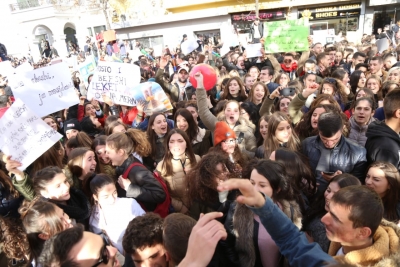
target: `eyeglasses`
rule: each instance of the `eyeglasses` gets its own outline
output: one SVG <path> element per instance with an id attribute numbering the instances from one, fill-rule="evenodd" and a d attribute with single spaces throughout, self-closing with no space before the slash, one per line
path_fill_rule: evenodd
<path id="1" fill-rule="evenodd" d="M 107 248 L 108 244 L 109 246 L 108 242 L 105 237 L 101 237 L 103 238 L 103 246 L 100 252 L 100 258 L 96 264 L 91 267 L 96 267 L 103 263 L 106 264 L 108 264 L 110 257 L 109 252 Z"/>
<path id="2" fill-rule="evenodd" d="M 229 139 L 222 141 L 222 142 L 228 145 L 229 144 L 234 144 L 238 141 L 235 139 Z"/>

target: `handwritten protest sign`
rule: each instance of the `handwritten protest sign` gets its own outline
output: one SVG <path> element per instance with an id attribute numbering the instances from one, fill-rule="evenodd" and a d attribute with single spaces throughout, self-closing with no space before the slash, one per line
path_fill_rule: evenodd
<path id="1" fill-rule="evenodd" d="M 81 80 L 83 80 L 85 84 L 85 86 L 88 86 L 88 81 L 87 83 L 88 77 L 92 74 L 94 74 L 96 67 L 93 57 L 94 56 L 87 56 L 85 62 L 79 65 L 79 71 L 81 76 Z"/>
<path id="2" fill-rule="evenodd" d="M 379 52 L 381 53 L 389 48 L 389 42 L 387 38 L 382 38 L 384 39 L 379 39 L 376 41 L 376 45 L 378 49 Z"/>
<path id="3" fill-rule="evenodd" d="M 0 134 L 2 138 L 0 138 L 0 150 L 7 155 L 11 155 L 13 160 L 18 161 L 23 165 L 17 169 L 23 170 L 39 157 L 58 141 L 63 137 L 55 130 L 49 126 L 31 109 L 20 99 L 17 99 L 13 104 L 0 119 Z"/>
<path id="4" fill-rule="evenodd" d="M 247 58 L 260 57 L 262 56 L 261 49 L 262 48 L 261 43 L 258 43 L 254 44 L 248 44 L 246 47 L 246 54 Z"/>
<path id="5" fill-rule="evenodd" d="M 25 72 L 18 72 L 15 78 L 17 78 L 16 86 L 13 88 L 13 92 L 16 99 L 20 99 L 36 113 L 37 115 L 41 117 L 69 107 L 79 103 L 79 99 L 75 91 L 75 89 L 71 79 L 70 71 L 65 63 L 61 63 Z"/>
<path id="6" fill-rule="evenodd" d="M 68 67 L 63 63 L 58 64 L 26 72 L 18 72 L 15 76 L 18 85 L 13 88 L 14 96 L 21 99 L 25 103 L 40 116 L 44 116 L 49 114 L 69 107 L 79 103 L 79 100 L 73 85 Z"/>
<path id="7" fill-rule="evenodd" d="M 141 76 L 140 73 L 140 69 L 137 65 L 111 62 L 100 61 L 98 66 L 94 74 L 88 90 L 87 98 L 90 99 L 102 100 L 102 95 L 107 95 L 112 99 L 114 103 L 123 105 L 127 105 L 127 103 L 131 103 L 127 106 L 135 106 L 136 104 L 132 99 L 124 100 L 124 93 L 128 87 L 132 88 L 140 83 Z"/>
<path id="8" fill-rule="evenodd" d="M 309 27 L 305 25 L 304 20 L 298 19 L 300 20 L 290 20 L 269 22 L 265 22 L 264 32 L 265 40 L 264 44 L 266 52 L 267 53 L 287 52 L 294 51 L 307 51 L 309 48 L 308 40 L 307 38 L 309 34 Z"/>
<path id="9" fill-rule="evenodd" d="M 162 112 L 173 109 L 169 99 L 159 84 L 154 82 L 145 82 L 147 83 L 142 83 L 135 87 L 129 90 L 131 97 L 139 103 L 144 103 L 144 112 L 149 115 L 155 112 Z"/>

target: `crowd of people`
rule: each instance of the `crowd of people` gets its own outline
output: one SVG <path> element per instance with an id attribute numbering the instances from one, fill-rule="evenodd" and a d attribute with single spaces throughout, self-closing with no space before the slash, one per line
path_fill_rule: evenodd
<path id="1" fill-rule="evenodd" d="M 21 163 L 6 154 L 1 154 L 0 177 L 0 266 L 7 266 L 212 266 L 264 267 L 295 266 L 400 266 L 400 46 L 396 49 L 396 40 L 388 38 L 389 48 L 382 52 L 364 36 L 362 44 L 353 44 L 346 41 L 322 45 L 309 39 L 310 51 L 268 54 L 262 49 L 262 57 L 247 59 L 245 46 L 234 47 L 225 55 L 220 55 L 220 46 L 198 40 L 199 48 L 185 56 L 179 48 L 165 48 L 161 57 L 152 57 L 152 48 L 138 58 L 131 58 L 127 52 L 121 64 L 136 64 L 140 66 L 142 82 L 156 82 L 163 88 L 174 108 L 166 112 L 145 112 L 145 103 L 139 103 L 134 107 L 118 105 L 104 94 L 103 101 L 86 99 L 88 89 L 78 72 L 72 72 L 71 77 L 80 100 L 79 104 L 41 118 L 52 128 L 62 134 L 62 138 L 24 170 L 20 170 Z M 211 90 L 205 89 L 205 75 L 200 71 L 193 74 L 196 87 L 188 80 L 191 69 L 201 63 L 212 65 L 218 81 Z M 3 74 L 0 83 L 0 118 L 14 102 L 12 90 Z M 107 45 L 98 48 L 100 60 L 107 60 Z M 254 32 L 254 38 L 263 44 L 262 34 Z"/>

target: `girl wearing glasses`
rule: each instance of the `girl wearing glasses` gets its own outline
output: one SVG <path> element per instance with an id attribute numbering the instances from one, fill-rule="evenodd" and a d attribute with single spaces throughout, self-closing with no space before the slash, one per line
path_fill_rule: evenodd
<path id="1" fill-rule="evenodd" d="M 164 145 L 166 153 L 162 161 L 158 163 L 156 170 L 159 171 L 168 184 L 171 198 L 171 203 L 175 211 L 186 214 L 188 211 L 189 206 L 187 197 L 186 186 L 186 175 L 195 164 L 201 160 L 200 156 L 194 154 L 188 137 L 186 133 L 179 129 L 172 129 L 166 137 Z"/>
<path id="2" fill-rule="evenodd" d="M 250 156 L 254 156 L 254 152 L 256 148 L 256 139 L 254 135 L 255 129 L 256 128 L 254 124 L 240 115 L 242 109 L 237 101 L 231 100 L 227 101 L 223 108 L 223 112 L 219 113 L 217 118 L 209 109 L 207 103 L 207 96 L 205 88 L 204 90 L 203 75 L 199 72 L 195 74 L 195 78 L 197 81 L 197 88 L 196 92 L 200 118 L 206 127 L 212 132 L 215 130 L 216 124 L 219 121 L 223 121 L 227 123 L 230 128 L 234 131 L 237 137 L 243 136 L 238 143 L 238 145 L 242 152 L 243 152 Z"/>
<path id="3" fill-rule="evenodd" d="M 264 142 L 263 146 L 259 147 L 256 152 L 256 157 L 260 159 L 266 158 L 267 159 L 270 157 L 271 153 L 280 147 L 285 147 L 291 150 L 296 151 L 300 148 L 300 142 L 296 134 L 293 130 L 290 118 L 285 114 L 281 112 L 275 112 L 270 118 L 268 124 L 268 134 Z"/>

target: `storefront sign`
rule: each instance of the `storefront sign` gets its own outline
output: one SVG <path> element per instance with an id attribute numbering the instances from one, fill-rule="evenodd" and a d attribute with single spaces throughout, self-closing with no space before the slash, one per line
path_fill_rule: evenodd
<path id="1" fill-rule="evenodd" d="M 277 11 L 260 11 L 259 13 L 259 17 L 261 21 L 275 19 L 280 19 L 285 18 L 285 11 L 281 10 Z M 232 20 L 233 22 L 242 21 L 254 21 L 256 17 L 256 15 L 254 14 L 232 14 Z"/>
<path id="2" fill-rule="evenodd" d="M 310 9 L 299 10 L 298 18 L 307 18 L 310 20 L 323 20 L 331 18 L 339 18 L 354 17 L 358 17 L 360 16 L 361 8 L 361 4 L 350 4 L 352 5 L 347 5 L 333 6 Z"/>

